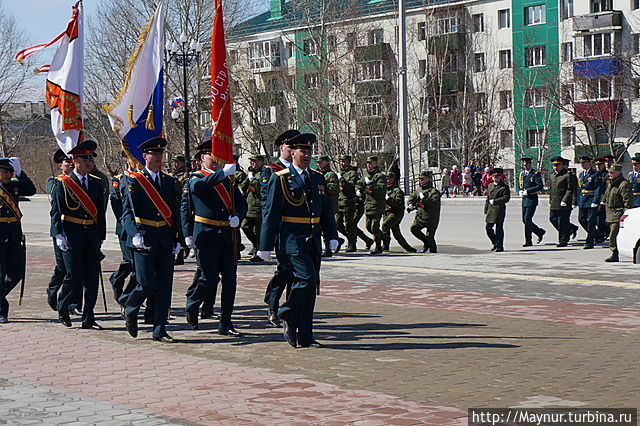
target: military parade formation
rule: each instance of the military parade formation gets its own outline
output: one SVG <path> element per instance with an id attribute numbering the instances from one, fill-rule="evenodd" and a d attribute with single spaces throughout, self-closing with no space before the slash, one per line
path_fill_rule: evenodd
<path id="1" fill-rule="evenodd" d="M 409 231 L 422 243 L 421 253 L 438 253 L 435 234 L 440 220 L 441 196 L 430 170 L 419 173 L 417 189 L 406 198 L 395 171 L 381 172 L 378 156 L 366 157 L 366 170 L 360 172 L 347 154 L 339 157 L 340 171 L 331 170 L 331 156 L 316 156 L 318 170 L 310 169 L 316 135 L 289 129 L 273 141 L 279 157 L 268 165 L 264 155 L 251 154 L 247 173 L 236 163 L 222 164 L 212 155 L 211 137 L 198 146 L 189 173 L 182 155 L 174 160 L 171 175 L 163 171 L 163 159 L 168 141 L 157 136 L 141 144 L 143 165 L 123 153 L 123 173 L 110 179 L 95 170 L 96 143 L 88 139 L 78 144 L 67 155 L 59 149 L 53 157 L 60 173 L 46 182 L 51 204 L 51 235 L 56 263 L 47 291 L 47 301 L 65 327 L 72 327 L 72 316 L 80 316 L 82 329 L 102 330 L 94 315 L 100 287 L 102 254 L 100 248 L 107 237 L 105 213 L 109 199 L 116 222 L 115 230 L 123 258 L 109 279 L 129 336 L 137 337 L 140 311 L 144 310 L 142 320 L 151 327 L 153 340 L 166 343 L 176 342 L 166 331 L 171 308 L 174 269 L 193 251 L 197 267 L 187 292 L 184 309 L 187 325 L 197 331 L 201 319 L 218 318 L 218 334 L 241 338 L 232 321 L 237 286 L 238 264 L 244 249 L 240 229 L 251 246 L 247 253 L 249 262 L 263 262 L 275 254 L 277 267 L 266 288 L 267 326 L 282 327 L 284 339 L 293 347 L 321 347 L 313 333 L 313 314 L 320 283 L 321 259 L 341 252 L 356 252 L 359 238 L 372 256 L 390 250 L 391 237 L 408 253 L 418 252 L 405 239 L 399 227 L 406 213 L 416 212 Z M 587 234 L 584 250 L 609 240 L 611 255 L 606 262 L 618 262 L 616 242 L 620 218 L 626 209 L 640 206 L 640 154 L 632 157 L 633 169 L 626 180 L 612 157 L 597 158 L 579 157 L 581 170 L 577 175 L 569 171 L 569 161 L 559 156 L 550 158 L 554 171 L 549 180 L 549 220 L 558 233 L 558 247 L 565 247 L 579 228 L 570 222 L 572 208 L 579 208 L 578 221 Z M 16 158 L 0 159 L 0 234 L 3 238 L 0 247 L 0 323 L 8 322 L 9 306 L 6 295 L 21 282 L 25 283 L 26 247 L 21 227 L 19 197 L 34 195 L 37 189 Z M 491 182 L 487 188 L 484 208 L 486 228 L 492 251 L 504 252 L 504 222 L 511 193 L 502 168 L 490 169 Z M 524 248 L 542 241 L 546 231 L 532 221 L 544 183 L 531 158 L 522 158 L 523 168 L 518 180 L 524 228 Z M 219 284 L 221 288 L 220 310 L 217 315 L 213 309 Z M 357 226 L 363 215 L 368 235 Z"/>

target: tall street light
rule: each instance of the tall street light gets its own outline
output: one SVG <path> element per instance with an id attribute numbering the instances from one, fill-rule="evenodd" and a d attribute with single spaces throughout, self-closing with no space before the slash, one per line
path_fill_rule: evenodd
<path id="1" fill-rule="evenodd" d="M 184 32 L 180 35 L 179 42 L 175 42 L 167 41 L 165 48 L 170 61 L 174 61 L 177 65 L 182 67 L 183 79 L 184 114 L 183 119 L 184 132 L 185 134 L 184 146 L 185 166 L 187 170 L 190 168 L 190 153 L 189 114 L 188 95 L 187 72 L 187 68 L 192 66 L 200 57 L 202 50 L 202 44 L 193 40 L 189 41 L 187 36 Z M 179 111 L 175 109 L 171 112 L 171 117 L 178 123 Z"/>

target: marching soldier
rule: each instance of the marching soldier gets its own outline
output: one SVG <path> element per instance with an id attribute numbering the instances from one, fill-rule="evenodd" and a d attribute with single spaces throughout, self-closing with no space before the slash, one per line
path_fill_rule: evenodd
<path id="1" fill-rule="evenodd" d="M 390 239 L 391 239 L 390 232 L 392 232 L 395 239 L 406 252 L 415 253 L 416 249 L 410 246 L 402 234 L 400 226 L 405 211 L 404 193 L 399 187 L 397 183 L 397 175 L 393 172 L 387 173 L 387 183 L 388 181 L 387 193 L 385 197 L 386 201 L 384 219 L 381 226 L 383 235 L 383 250 L 389 251 Z"/>
<path id="2" fill-rule="evenodd" d="M 556 247 L 567 247 L 570 233 L 570 217 L 572 204 L 575 191 L 574 183 L 565 165 L 565 160 L 560 156 L 553 156 L 551 160 L 554 169 L 549 192 L 549 196 L 550 214 L 549 219 L 552 224 L 558 231 L 559 240 Z"/>
<path id="3" fill-rule="evenodd" d="M 343 154 L 340 158 L 341 170 L 338 176 L 339 180 L 340 192 L 338 198 L 338 209 L 335 216 L 337 224 L 338 231 L 347 237 L 347 246 L 344 252 L 355 252 L 358 233 L 355 220 L 356 202 L 356 189 L 359 179 L 359 175 L 357 167 L 351 166 L 351 156 Z"/>
<path id="4" fill-rule="evenodd" d="M 378 167 L 378 156 L 371 156 L 367 158 L 367 171 L 360 182 L 359 187 L 360 194 L 365 196 L 365 214 L 367 231 L 372 235 L 376 246 L 371 250 L 370 254 L 377 254 L 382 253 L 382 232 L 380 228 L 380 222 L 386 206 L 385 199 L 387 183 L 385 174 L 380 171 Z"/>
<path id="5" fill-rule="evenodd" d="M 185 165 L 185 157 L 182 155 L 178 155 L 173 159 L 172 164 L 172 171 L 171 175 L 175 178 L 176 186 L 176 194 L 178 194 L 178 203 L 180 203 L 182 189 L 186 181 L 187 181 L 188 175 Z M 189 249 L 186 245 L 181 243 L 181 248 L 179 252 L 175 258 L 174 265 L 184 265 L 184 259 L 188 254 Z"/>
<path id="6" fill-rule="evenodd" d="M 63 280 L 66 274 L 62 252 L 56 243 L 56 239 L 52 237 L 56 264 L 47 289 L 47 301 L 52 310 L 57 311 L 58 297 L 58 292 L 62 285 Z M 58 149 L 54 155 L 53 160 L 58 166 L 62 174 L 69 175 L 72 171 L 74 167 L 72 159 L 65 154 L 61 149 Z M 72 301 L 69 306 L 70 315 L 82 316 L 81 308 L 82 304 L 82 294 L 81 289 L 74 296 Z M 56 178 L 53 176 L 47 179 L 47 192 L 51 195 L 55 186 Z"/>
<path id="7" fill-rule="evenodd" d="M 591 166 L 591 158 L 587 156 L 581 156 L 580 159 L 583 171 L 579 173 L 578 182 L 578 189 L 577 204 L 579 208 L 579 222 L 583 228 L 587 232 L 587 236 L 584 249 L 593 249 L 597 234 L 597 210 L 599 206 L 601 195 L 601 180 L 598 176 L 598 172 Z"/>
<path id="8" fill-rule="evenodd" d="M 612 164 L 609 168 L 609 178 L 606 191 L 604 195 L 604 200 L 606 204 L 606 220 L 610 227 L 609 243 L 609 247 L 612 252 L 611 256 L 604 261 L 608 262 L 619 262 L 619 256 L 617 246 L 617 236 L 619 232 L 620 224 L 620 219 L 624 212 L 632 206 L 632 200 L 631 185 L 621 174 L 622 164 Z"/>
<path id="9" fill-rule="evenodd" d="M 532 221 L 538 204 L 538 192 L 543 189 L 543 183 L 539 172 L 532 168 L 532 158 L 524 156 L 521 160 L 524 168 L 520 174 L 519 181 L 520 189 L 519 194 L 522 198 L 522 220 L 524 224 L 525 240 L 523 247 L 528 247 L 533 245 L 532 240 L 532 234 L 537 235 L 537 243 L 541 242 L 546 231 L 538 226 Z"/>
<path id="10" fill-rule="evenodd" d="M 338 175 L 331 170 L 330 163 L 331 160 L 329 156 L 324 155 L 317 157 L 318 165 L 318 171 L 324 175 L 326 186 L 326 192 L 329 197 L 333 211 L 335 216 L 338 211 L 338 202 L 340 191 L 340 184 Z M 328 248 L 329 240 L 325 237 L 323 238 L 324 242 L 324 250 L 321 257 L 332 257 L 332 251 Z M 339 243 L 336 252 L 339 252 L 341 246 L 344 242 L 343 238 L 339 238 Z"/>
<path id="11" fill-rule="evenodd" d="M 510 191 L 509 187 L 504 180 L 504 172 L 502 168 L 495 168 L 489 171 L 493 182 L 489 184 L 487 191 L 487 197 L 484 209 L 487 235 L 492 242 L 492 246 L 491 250 L 497 252 L 504 252 L 504 230 L 503 226 L 506 214 L 506 205 L 510 199 Z"/>
<path id="12" fill-rule="evenodd" d="M 439 222 L 441 203 L 441 194 L 433 184 L 433 176 L 431 172 L 427 171 L 423 171 L 418 176 L 420 187 L 409 196 L 407 212 L 416 211 L 416 215 L 410 229 L 411 233 L 423 243 L 422 253 L 430 252 L 431 253 L 437 253 L 437 245 L 435 239 L 435 235 Z M 421 231 L 426 228 L 426 234 Z"/>
<path id="13" fill-rule="evenodd" d="M 236 337 L 243 335 L 234 328 L 231 320 L 237 285 L 237 259 L 234 259 L 234 238 L 233 233 L 247 213 L 247 204 L 238 187 L 232 184 L 228 177 L 236 172 L 236 163 L 226 164 L 222 170 L 211 153 L 212 142 L 210 138 L 198 147 L 200 153 L 202 169 L 192 175 L 188 181 L 189 190 L 182 195 L 190 196 L 194 215 L 192 228 L 188 226 L 189 218 L 183 218 L 183 232 L 188 245 L 195 246 L 202 279 L 198 281 L 195 291 L 186 299 L 186 320 L 193 330 L 198 330 L 198 314 L 200 305 L 210 293 L 214 283 L 217 284 L 218 277 L 221 276 L 222 290 L 220 318 L 218 334 Z"/>
<path id="14" fill-rule="evenodd" d="M 260 230 L 262 219 L 261 179 L 261 175 L 264 167 L 265 157 L 257 154 L 249 157 L 250 165 L 246 180 L 241 188 L 246 200 L 248 206 L 248 210 L 246 216 L 242 222 L 241 227 L 245 234 L 252 244 L 252 249 L 249 253 L 251 262 L 259 262 L 263 260 L 256 254 L 259 244 Z"/>
<path id="15" fill-rule="evenodd" d="M 570 178 L 572 182 L 572 188 L 574 188 L 573 197 L 570 205 L 572 210 L 577 207 L 578 191 L 578 179 L 574 170 L 569 169 L 570 162 L 568 159 L 564 159 L 564 166 L 567 170 Z M 569 214 L 569 232 L 572 239 L 576 239 L 579 227 L 571 222 L 571 211 Z"/>
<path id="16" fill-rule="evenodd" d="M 96 323 L 94 315 L 94 308 L 97 300 L 101 259 L 100 247 L 106 236 L 106 228 L 102 181 L 88 172 L 93 170 L 96 144 L 93 140 L 85 140 L 68 152 L 73 157 L 74 169 L 69 175 L 59 175 L 52 193 L 51 230 L 58 246 L 63 253 L 66 273 L 58 300 L 58 317 L 61 323 L 68 328 L 72 326 L 68 311 L 75 295 L 84 288 L 84 308 L 82 316 L 82 329 L 102 330 L 101 326 Z"/>
<path id="17" fill-rule="evenodd" d="M 354 225 L 357 237 L 365 242 L 365 250 L 369 251 L 374 242 L 359 226 L 359 223 L 362 217 L 365 213 L 365 195 L 358 189 L 356 189 L 354 221 Z M 361 177 L 358 170 L 358 183 L 356 187 L 357 188 L 360 183 Z"/>
<path id="18" fill-rule="evenodd" d="M 137 337 L 138 331 L 137 319 L 140 308 L 145 299 L 152 298 L 154 303 L 154 313 L 152 335 L 153 340 L 168 343 L 175 342 L 165 330 L 171 299 L 174 265 L 174 257 L 180 249 L 180 220 L 177 202 L 175 178 L 161 171 L 163 154 L 168 141 L 157 136 L 139 145 L 146 165 L 141 172 L 130 172 L 127 177 L 127 187 L 123 202 L 122 222 L 127 236 L 127 244 L 134 252 L 134 262 L 137 285 L 124 301 L 126 329 L 133 338 Z"/>
<path id="19" fill-rule="evenodd" d="M 636 153 L 634 157 L 631 158 L 633 169 L 629 174 L 629 181 L 632 187 L 632 196 L 633 201 L 632 203 L 632 207 L 640 207 L 640 153 Z"/>
<path id="20" fill-rule="evenodd" d="M 9 304 L 6 297 L 20 281 L 25 279 L 26 255 L 26 248 L 21 226 L 22 213 L 19 208 L 19 196 L 30 196 L 36 194 L 36 189 L 32 181 L 22 169 L 18 157 L 0 159 L 0 198 L 1 202 L 0 211 L 0 323 L 8 323 Z"/>
<path id="21" fill-rule="evenodd" d="M 330 239 L 330 251 L 337 249 L 338 239 L 334 216 L 326 190 L 326 184 L 322 174 L 309 169 L 312 151 L 312 144 L 317 140 L 314 134 L 302 134 L 289 141 L 293 152 L 293 162 L 289 167 L 278 172 L 270 178 L 265 202 L 259 255 L 266 259 L 276 244 L 293 275 L 293 281 L 288 299 L 279 309 L 278 315 L 283 322 L 283 331 L 286 341 L 294 347 L 322 346 L 314 339 L 312 324 L 316 293 L 319 284 L 322 244 L 321 237 L 323 233 Z"/>
<path id="22" fill-rule="evenodd" d="M 601 197 L 600 204 L 597 210 L 597 230 L 596 243 L 602 243 L 609 234 L 609 227 L 606 221 L 606 204 L 603 197 Z M 601 193 L 604 195 L 608 178 L 608 171 L 606 167 L 604 158 L 596 158 L 594 161 L 597 172 L 597 176 L 600 180 Z"/>

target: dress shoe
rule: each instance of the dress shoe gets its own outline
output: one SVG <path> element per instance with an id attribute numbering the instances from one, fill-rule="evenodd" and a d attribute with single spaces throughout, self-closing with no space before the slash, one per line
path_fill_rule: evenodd
<path id="1" fill-rule="evenodd" d="M 346 248 L 345 251 L 346 252 L 356 252 L 357 250 L 355 243 L 349 243 Z"/>
<path id="2" fill-rule="evenodd" d="M 297 333 L 295 329 L 296 328 L 291 327 L 287 321 L 283 321 L 283 334 L 286 340 L 292 347 L 296 348 L 297 344 Z"/>
<path id="3" fill-rule="evenodd" d="M 497 248 L 493 251 L 498 252 L 504 252 L 504 249 L 502 248 Z"/>
<path id="4" fill-rule="evenodd" d="M 613 253 L 609 258 L 605 259 L 605 262 L 611 263 L 614 262 L 619 262 L 619 258 L 618 253 Z"/>
<path id="5" fill-rule="evenodd" d="M 72 325 L 71 320 L 68 314 L 63 314 L 59 313 L 59 319 L 62 324 L 66 327 L 71 327 Z"/>
<path id="6" fill-rule="evenodd" d="M 523 244 L 522 247 L 529 247 L 533 245 L 532 242 L 527 242 Z"/>
<path id="7" fill-rule="evenodd" d="M 577 233 L 579 229 L 576 225 L 572 230 L 572 233 L 571 238 L 574 239 L 577 237 Z"/>
<path id="8" fill-rule="evenodd" d="M 271 327 L 278 328 L 281 326 L 280 320 L 279 319 L 275 312 L 269 308 L 268 311 L 268 323 Z"/>
<path id="9" fill-rule="evenodd" d="M 155 341 L 161 342 L 164 343 L 174 343 L 177 341 L 167 334 L 168 335 L 166 335 L 159 337 L 155 337 L 155 335 L 152 339 Z"/>
<path id="10" fill-rule="evenodd" d="M 496 251 L 497 247 L 494 245 L 493 245 L 490 250 L 492 251 Z"/>
<path id="11" fill-rule="evenodd" d="M 8 323 L 8 320 L 6 316 L 0 316 L 0 323 Z"/>
<path id="12" fill-rule="evenodd" d="M 188 324 L 192 330 L 198 330 L 198 316 L 196 312 L 187 312 L 186 315 L 186 320 Z"/>
<path id="13" fill-rule="evenodd" d="M 435 247 L 431 247 L 429 250 L 429 252 L 433 254 L 436 253 L 437 253 L 437 248 Z"/>
<path id="14" fill-rule="evenodd" d="M 375 246 L 375 248 L 370 251 L 370 254 L 374 255 L 377 254 L 381 254 L 383 251 L 381 244 L 378 241 Z"/>
<path id="15" fill-rule="evenodd" d="M 246 255 L 250 257 L 255 255 L 257 252 L 257 251 L 256 247 L 254 247 L 249 251 L 250 252 Z"/>
<path id="16" fill-rule="evenodd" d="M 321 343 L 315 340 L 313 340 L 309 343 L 300 343 L 300 347 L 305 348 L 311 347 L 318 348 L 322 348 L 323 346 Z"/>
<path id="17" fill-rule="evenodd" d="M 421 251 L 419 252 L 424 253 L 428 252 L 428 248 L 429 247 L 425 246 L 421 249 Z"/>
<path id="18" fill-rule="evenodd" d="M 561 242 L 557 244 L 556 247 L 566 247 L 569 245 L 565 242 Z"/>
<path id="19" fill-rule="evenodd" d="M 71 308 L 73 309 L 69 309 L 69 313 L 70 315 L 81 316 L 83 315 L 83 313 L 80 309 L 76 308 Z"/>
<path id="20" fill-rule="evenodd" d="M 103 330 L 103 327 L 98 324 L 94 322 L 92 323 L 85 323 L 83 322 L 81 326 L 82 329 L 102 330 Z"/>
<path id="21" fill-rule="evenodd" d="M 265 260 L 260 257 L 254 254 L 249 260 L 251 262 L 262 262 Z"/>
<path id="22" fill-rule="evenodd" d="M 338 245 L 335 250 L 334 253 L 339 253 L 342 246 L 345 242 L 346 241 L 342 238 L 338 238 Z"/>
<path id="23" fill-rule="evenodd" d="M 233 328 L 219 328 L 218 330 L 218 334 L 233 337 L 241 337 L 244 335 L 240 332 L 239 332 Z"/>
<path id="24" fill-rule="evenodd" d="M 127 332 L 132 336 L 130 337 L 136 338 L 138 334 L 138 329 L 137 318 L 133 318 L 128 316 L 125 319 L 125 325 Z"/>
<path id="25" fill-rule="evenodd" d="M 120 306 L 120 314 L 122 318 L 122 319 L 126 319 L 125 307 L 124 306 Z"/>
<path id="26" fill-rule="evenodd" d="M 322 252 L 321 257 L 332 257 L 332 252 L 327 248 Z"/>
<path id="27" fill-rule="evenodd" d="M 48 295 L 47 300 L 47 302 L 50 307 L 53 311 L 57 311 L 57 294 L 54 293 L 53 295 Z"/>
<path id="28" fill-rule="evenodd" d="M 200 319 L 220 319 L 220 318 L 219 314 L 215 313 L 216 312 L 201 311 Z"/>
<path id="29" fill-rule="evenodd" d="M 593 249 L 594 247 L 594 245 L 592 244 L 587 244 L 582 248 L 586 250 L 589 249 Z"/>
<path id="30" fill-rule="evenodd" d="M 538 238 L 537 243 L 540 244 L 542 242 L 543 238 L 546 233 L 545 229 L 544 231 L 543 229 L 541 233 L 537 235 Z"/>
<path id="31" fill-rule="evenodd" d="M 411 247 L 406 247 L 404 248 L 407 253 L 415 253 L 418 251 L 415 248 Z"/>
<path id="32" fill-rule="evenodd" d="M 369 251 L 374 242 L 373 240 L 369 239 L 370 240 L 365 240 L 365 250 Z"/>

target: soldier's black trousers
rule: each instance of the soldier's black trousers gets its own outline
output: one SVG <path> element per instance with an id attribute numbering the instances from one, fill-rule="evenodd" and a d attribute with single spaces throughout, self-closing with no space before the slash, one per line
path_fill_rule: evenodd
<path id="1" fill-rule="evenodd" d="M 90 239 L 84 235 L 81 241 L 74 241 L 69 250 L 62 252 L 66 273 L 58 299 L 58 312 L 64 312 L 68 311 L 75 297 L 84 290 L 84 302 L 82 320 L 83 323 L 91 324 L 95 322 L 94 310 L 97 299 L 100 268 L 100 254 L 99 247 L 91 244 Z"/>
<path id="2" fill-rule="evenodd" d="M 522 222 L 524 223 L 525 243 L 532 243 L 532 233 L 540 237 L 544 232 L 544 230 L 536 225 L 533 221 L 533 219 L 537 206 L 522 206 Z"/>
<path id="3" fill-rule="evenodd" d="M 598 239 L 603 240 L 609 236 L 610 231 L 610 227 L 606 220 L 606 211 L 604 206 L 600 206 L 597 210 L 598 210 L 597 215 L 597 225 Z"/>
<path id="4" fill-rule="evenodd" d="M 265 292 L 264 301 L 273 312 L 277 313 L 279 309 L 280 299 L 287 286 L 291 284 L 294 278 L 294 276 L 287 261 L 287 256 L 279 253 L 276 248 L 277 268 L 268 284 L 267 288 Z"/>
<path id="5" fill-rule="evenodd" d="M 496 249 L 504 250 L 503 241 L 504 243 L 504 233 L 503 222 L 498 222 L 496 223 L 486 223 L 485 229 L 487 235 Z M 495 225 L 495 231 L 493 230 Z"/>
<path id="6" fill-rule="evenodd" d="M 579 207 L 579 215 L 578 219 L 580 224 L 583 228 L 587 232 L 586 245 L 594 245 L 597 233 L 597 208 L 585 207 Z"/>
<path id="7" fill-rule="evenodd" d="M 558 231 L 559 239 L 559 243 L 566 243 L 569 241 L 570 231 L 570 219 L 571 209 L 564 209 L 562 210 L 550 210 L 549 219 L 552 224 Z"/>
<path id="8" fill-rule="evenodd" d="M 57 294 L 62 285 L 63 280 L 66 274 L 62 252 L 57 245 L 54 237 L 53 239 L 54 255 L 56 264 L 47 289 L 47 295 L 50 297 Z M 82 309 L 82 286 L 79 286 L 73 297 L 72 301 L 69 305 L 69 309 Z"/>
<path id="9" fill-rule="evenodd" d="M 134 268 L 133 259 L 133 250 L 127 246 L 125 241 L 119 240 L 122 256 L 122 260 L 119 266 L 118 270 L 114 271 L 109 278 L 109 280 L 112 285 L 116 301 L 121 304 L 125 301 L 129 294 L 137 285 Z M 131 276 L 129 282 L 125 290 L 125 282 L 127 277 Z"/>
<path id="10" fill-rule="evenodd" d="M 9 305 L 6 297 L 20 281 L 23 277 L 22 276 L 24 257 L 24 250 L 20 243 L 5 242 L 7 243 L 0 243 L 0 316 L 8 317 Z"/>
<path id="11" fill-rule="evenodd" d="M 210 289 L 209 293 L 202 302 L 201 309 L 203 313 L 213 314 L 214 310 L 214 306 L 217 294 L 217 289 L 220 279 L 219 275 L 213 278 L 213 284 Z M 187 299 L 192 298 L 195 292 L 198 285 L 206 285 L 205 279 L 202 273 L 200 266 L 197 266 L 191 285 L 188 287 L 186 295 Z M 196 254 L 197 257 L 197 251 Z"/>

